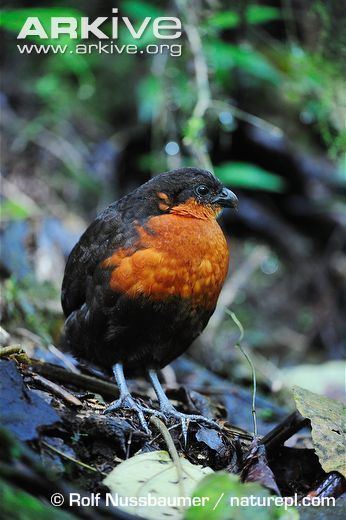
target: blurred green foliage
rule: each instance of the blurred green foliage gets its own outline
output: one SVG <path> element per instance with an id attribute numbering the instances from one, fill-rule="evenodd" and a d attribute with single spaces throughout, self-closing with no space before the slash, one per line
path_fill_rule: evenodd
<path id="1" fill-rule="evenodd" d="M 1 291 L 5 304 L 4 313 L 6 321 L 10 320 L 12 328 L 19 327 L 26 328 L 30 331 L 38 335 L 46 347 L 59 337 L 61 326 L 61 317 L 56 313 L 52 313 L 52 309 L 49 306 L 49 302 L 56 302 L 59 297 L 57 289 L 49 282 L 41 283 L 31 276 L 19 281 L 13 277 L 6 279 L 3 284 Z"/>
<path id="2" fill-rule="evenodd" d="M 10 199 L 8 199 L 3 201 L 1 205 L 1 217 L 3 221 L 12 220 L 20 220 L 28 218 L 31 214 L 30 210 L 18 202 Z"/>
<path id="3" fill-rule="evenodd" d="M 266 123 L 273 123 L 293 135 L 303 134 L 306 147 L 314 147 L 314 135 L 318 135 L 333 158 L 341 158 L 346 146 L 346 137 L 343 121 L 343 98 L 345 91 L 343 82 L 341 53 L 331 60 L 322 44 L 333 31 L 331 8 L 318 0 L 312 3 L 303 21 L 295 19 L 296 13 L 261 3 L 221 2 L 215 7 L 201 7 L 195 15 L 208 68 L 210 95 L 210 106 L 202 118 L 191 117 L 197 98 L 194 57 L 185 33 L 182 40 L 183 48 L 182 57 L 121 54 L 117 56 L 96 53 L 84 55 L 71 53 L 24 57 L 26 64 L 22 73 L 23 89 L 30 93 L 33 115 L 21 130 L 23 139 L 32 139 L 48 131 L 63 139 L 73 130 L 73 144 L 80 156 L 75 162 L 62 157 L 57 174 L 67 178 L 83 192 L 100 196 L 103 184 L 87 167 L 83 148 L 90 148 L 97 126 L 99 135 L 111 136 L 114 131 L 129 133 L 131 125 L 148 125 L 151 130 L 151 152 L 145 151 L 137 159 L 137 168 L 154 172 L 169 168 L 173 162 L 165 150 L 165 143 L 174 139 L 180 146 L 179 160 L 182 165 L 191 163 L 190 151 L 195 147 L 208 148 L 208 135 L 215 127 L 214 100 L 221 100 L 232 108 L 240 92 L 247 92 L 244 110 L 256 115 Z M 52 16 L 98 16 L 97 7 L 86 6 L 81 9 L 78 1 L 53 6 L 3 10 L 0 26 L 15 37 L 27 16 L 38 16 L 46 29 Z M 247 188 L 280 191 L 286 188 L 276 180 L 250 164 L 246 167 L 231 160 L 215 167 L 217 171 L 235 185 Z M 185 26 L 189 22 L 189 6 L 159 1 L 122 0 L 119 5 L 119 15 L 128 15 L 137 25 L 147 16 L 178 15 Z M 149 29 L 136 44 L 142 48 L 154 39 Z M 232 133 L 237 127 L 237 120 L 242 117 L 237 113 L 232 129 L 218 123 L 220 133 Z M 44 45 L 70 43 L 64 34 L 57 40 L 40 40 Z M 121 31 L 119 43 L 135 43 L 128 32 Z M 300 23 L 307 33 L 299 37 L 293 29 Z M 19 59 L 14 40 L 9 51 L 14 59 Z M 13 204 L 4 210 L 18 216 L 20 212 Z M 110 21 L 101 28 L 110 35 Z M 80 139 L 77 130 L 83 125 L 84 131 Z M 302 125 L 308 127 L 310 138 L 306 133 Z M 38 41 L 34 36 L 28 40 Z"/>
<path id="4" fill-rule="evenodd" d="M 245 7 L 245 11 L 243 14 L 246 22 L 250 24 L 259 24 L 279 19 L 281 16 L 280 9 L 271 6 L 261 5 L 250 5 Z M 230 10 L 220 12 L 213 15 L 209 18 L 207 24 L 218 29 L 230 29 L 239 26 L 241 22 L 241 15 L 235 11 Z"/>
<path id="5" fill-rule="evenodd" d="M 299 514 L 297 510 L 292 507 L 276 506 L 272 503 L 265 507 L 258 505 L 244 505 L 246 500 L 255 500 L 256 496 L 260 502 L 270 498 L 270 491 L 261 486 L 259 483 L 242 483 L 238 476 L 228 474 L 223 472 L 219 472 L 204 478 L 198 485 L 194 493 L 194 497 L 208 497 L 209 499 L 204 506 L 194 506 L 190 508 L 185 516 L 186 520 L 197 520 L 208 517 L 211 520 L 228 520 L 230 517 L 233 520 L 250 520 L 253 518 L 260 520 L 299 520 Z M 235 500 L 234 504 L 237 504 L 237 500 L 243 500 L 242 505 L 230 505 L 230 499 Z"/>
<path id="6" fill-rule="evenodd" d="M 38 499 L 33 496 L 6 483 L 0 478 L 0 494 L 1 500 L 0 511 L 4 518 L 10 518 L 14 520 L 44 520 L 48 517 L 53 520 L 72 520 L 76 519 L 75 515 L 65 512 L 48 505 L 44 504 Z"/>
<path id="7" fill-rule="evenodd" d="M 231 163 L 224 163 L 219 166 L 215 167 L 215 173 L 224 183 L 236 187 L 252 189 L 263 189 L 267 191 L 279 192 L 284 191 L 285 185 L 281 177 L 266 171 L 261 168 L 250 163 L 233 162 Z"/>
<path id="8" fill-rule="evenodd" d="M 45 188 L 42 206 L 60 207 L 60 215 L 83 199 L 82 208 L 74 209 L 75 213 L 97 208 L 114 199 L 119 175 L 117 154 L 126 151 L 129 168 L 124 172 L 136 186 L 148 173 L 152 174 L 177 166 L 201 164 L 199 160 L 212 157 L 215 172 L 225 184 L 244 190 L 260 190 L 274 194 L 286 192 L 287 184 L 278 175 L 255 164 L 251 156 L 241 160 L 233 154 L 232 141 L 242 121 L 287 137 L 299 148 L 326 155 L 339 163 L 340 178 L 345 178 L 343 157 L 346 150 L 344 61 L 342 57 L 343 37 L 334 8 L 337 1 L 313 0 L 303 12 L 278 3 L 275 7 L 261 2 L 225 1 L 211 3 L 123 0 L 118 1 L 119 15 L 130 16 L 137 28 L 145 16 L 180 16 L 184 29 L 181 56 L 157 55 L 52 53 L 45 55 L 22 55 L 18 52 L 16 36 L 28 16 L 38 16 L 47 31 L 52 16 L 112 16 L 110 4 L 106 9 L 99 3 L 61 0 L 58 7 L 51 1 L 45 1 L 46 7 L 24 7 L 15 1 L 1 13 L 0 27 L 4 32 L 5 61 L 7 68 L 5 90 L 13 119 L 11 151 L 22 178 L 37 178 Z M 49 302 L 58 303 L 58 291 L 49 283 L 39 283 L 32 278 L 20 281 L 10 277 L 3 283 L 4 313 L 12 331 L 19 327 L 26 328 L 39 336 L 45 345 L 56 342 L 61 328 L 61 317 L 49 308 Z M 248 305 L 241 306 L 246 291 L 239 290 L 235 303 L 251 347 L 266 344 L 275 331 L 277 303 L 267 304 L 274 282 L 267 277 L 278 271 L 279 282 L 288 275 L 274 254 L 262 265 L 247 287 Z M 215 474 L 196 489 L 198 496 L 210 496 L 210 506 L 214 505 L 223 491 L 225 498 L 216 509 L 191 509 L 186 518 L 229 518 L 228 497 L 268 493 L 256 484 L 242 484 L 235 476 Z M 0 482 L 2 504 L 7 515 L 16 510 L 19 518 L 71 518 Z M 286 320 L 295 331 L 308 336 L 314 319 L 313 308 L 299 301 L 299 310 L 293 308 L 297 300 L 288 302 Z M 3 220 L 20 220 L 33 216 L 33 207 L 12 196 L 3 201 L 2 216 Z M 251 508 L 232 509 L 233 518 L 283 518 L 285 514 L 281 508 Z M 138 42 L 121 29 L 118 44 L 137 44 L 141 50 L 155 40 L 150 28 Z M 69 38 L 64 34 L 57 40 L 28 37 L 28 43 L 71 45 Z M 234 378 L 248 377 L 247 366 L 243 374 L 229 358 L 219 356 L 219 363 L 232 367 Z M 247 241 L 238 265 L 244 265 L 256 246 Z M 225 351 L 230 331 L 226 327 L 216 340 Z M 264 313 L 258 306 L 256 298 L 272 312 L 267 321 L 263 320 Z M 176 143 L 178 152 L 170 155 L 166 149 L 169 142 Z M 205 97 L 205 111 L 196 110 L 199 99 Z M 192 24 L 196 26 L 200 41 L 188 32 Z M 111 34 L 111 23 L 107 21 L 101 29 L 107 34 Z M 110 157 L 100 174 L 99 169 L 108 153 Z M 216 141 L 223 153 L 212 153 Z M 208 69 L 201 88 L 204 63 Z M 286 288 L 278 283 L 281 298 Z M 288 517 L 297 518 L 294 509 Z M 270 409 L 258 412 L 270 415 Z M 25 165 L 19 165 L 23 155 Z"/>
<path id="9" fill-rule="evenodd" d="M 205 45 L 205 51 L 209 61 L 209 65 L 215 70 L 215 78 L 222 86 L 225 82 L 227 84 L 232 81 L 230 71 L 237 68 L 246 73 L 253 78 L 264 82 L 269 81 L 274 85 L 279 86 L 280 82 L 280 75 L 278 71 L 262 53 L 258 52 L 249 45 L 235 45 L 224 42 L 216 38 L 210 37 Z"/>
<path id="10" fill-rule="evenodd" d="M 30 8 L 10 10 L 3 10 L 1 14 L 0 25 L 8 30 L 13 31 L 18 34 L 22 28 L 28 17 L 32 17 L 34 16 L 38 17 L 45 31 L 49 33 L 49 29 L 52 17 L 79 17 L 83 15 L 83 13 L 77 9 L 60 7 L 48 7 L 46 8 Z M 31 34 L 28 38 L 40 42 L 42 42 L 40 38 Z M 48 38 L 44 43 L 56 43 L 56 40 L 52 40 Z"/>

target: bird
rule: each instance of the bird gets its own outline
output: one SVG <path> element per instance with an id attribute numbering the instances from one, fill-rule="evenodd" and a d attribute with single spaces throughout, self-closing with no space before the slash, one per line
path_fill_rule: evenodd
<path id="1" fill-rule="evenodd" d="M 111 413 L 119 410 L 130 409 L 136 413 L 142 428 L 150 434 L 145 414 L 154 414 L 164 419 L 171 418 L 180 421 L 185 440 L 190 421 L 202 421 L 216 425 L 212 420 L 201 415 L 185 414 L 176 410 L 165 394 L 159 379 L 158 372 L 188 349 L 192 342 L 202 333 L 215 309 L 218 297 L 228 272 L 229 252 L 225 236 L 217 220 L 223 208 L 237 208 L 237 196 L 209 171 L 193 167 L 172 170 L 157 175 L 103 210 L 84 232 L 70 254 L 66 264 L 62 285 L 61 302 L 65 318 L 63 343 L 76 357 L 88 361 L 113 372 L 119 391 L 119 398 L 108 406 L 104 413 Z M 142 405 L 130 394 L 125 375 L 146 373 L 158 398 L 159 410 Z"/>

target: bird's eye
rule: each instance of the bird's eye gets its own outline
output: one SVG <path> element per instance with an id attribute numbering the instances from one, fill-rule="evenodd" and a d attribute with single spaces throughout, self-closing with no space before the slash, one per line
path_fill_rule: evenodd
<path id="1" fill-rule="evenodd" d="M 202 184 L 196 187 L 196 191 L 197 195 L 202 196 L 206 196 L 209 192 L 210 191 L 208 187 L 207 186 Z"/>

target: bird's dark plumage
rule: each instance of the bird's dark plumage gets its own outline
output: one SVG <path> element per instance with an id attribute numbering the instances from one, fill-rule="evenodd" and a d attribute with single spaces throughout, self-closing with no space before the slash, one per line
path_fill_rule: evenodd
<path id="1" fill-rule="evenodd" d="M 228 269 L 228 252 L 225 239 L 216 219 L 221 207 L 234 205 L 236 198 L 209 172 L 193 168 L 186 168 L 159 175 L 105 209 L 88 228 L 72 251 L 66 266 L 62 289 L 62 304 L 66 319 L 64 335 L 65 344 L 78 356 L 108 368 L 119 362 L 131 370 L 161 368 L 185 351 L 205 327 L 213 311 Z"/>

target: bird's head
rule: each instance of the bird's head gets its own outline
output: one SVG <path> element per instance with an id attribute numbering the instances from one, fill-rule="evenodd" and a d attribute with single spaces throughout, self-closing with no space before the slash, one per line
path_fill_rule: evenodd
<path id="1" fill-rule="evenodd" d="M 173 214 L 187 217 L 202 218 L 216 218 L 224 207 L 231 208 L 237 208 L 238 199 L 235 194 L 227 188 L 209 171 L 195 168 L 182 168 L 163 173 L 155 177 L 140 187 L 137 194 L 150 205 L 152 211 L 156 214 Z"/>

